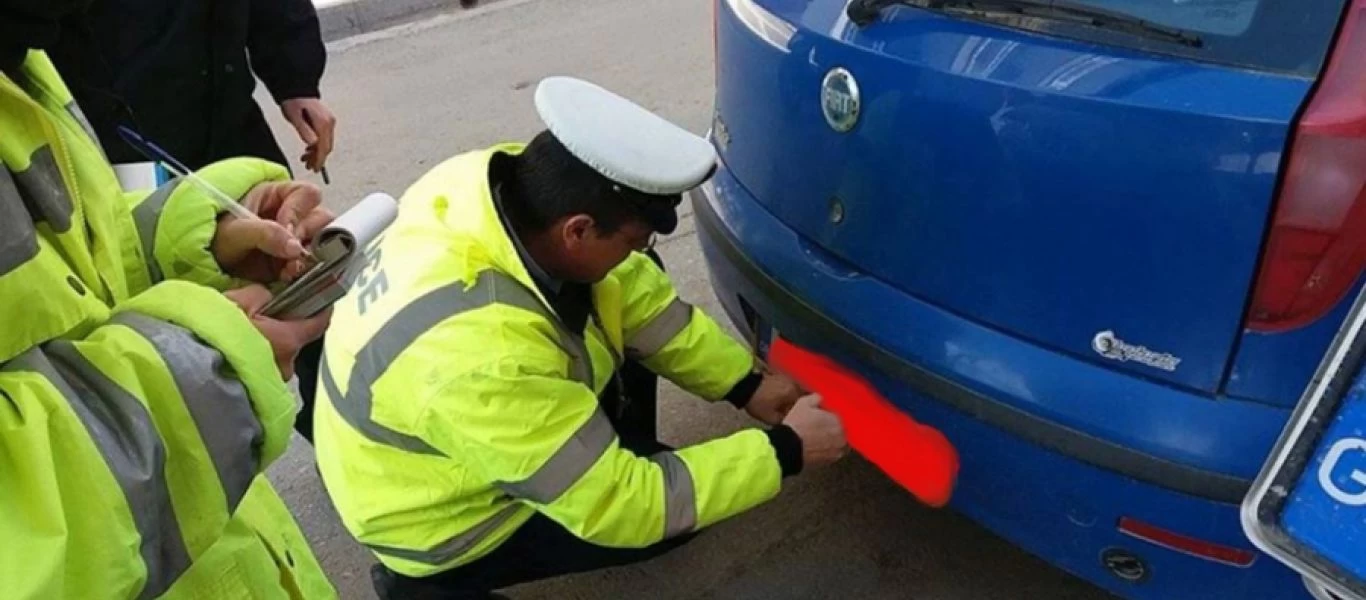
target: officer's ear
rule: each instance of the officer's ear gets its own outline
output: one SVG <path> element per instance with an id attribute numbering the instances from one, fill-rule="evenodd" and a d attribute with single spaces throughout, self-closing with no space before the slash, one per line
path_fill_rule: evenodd
<path id="1" fill-rule="evenodd" d="M 595 220 L 587 214 L 579 214 L 568 217 L 560 229 L 562 233 L 564 246 L 571 251 L 581 249 L 591 236 L 596 236 Z"/>

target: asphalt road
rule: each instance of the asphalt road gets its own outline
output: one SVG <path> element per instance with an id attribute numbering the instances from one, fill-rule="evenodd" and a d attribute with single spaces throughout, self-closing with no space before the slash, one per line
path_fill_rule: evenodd
<path id="1" fill-rule="evenodd" d="M 506 0 L 488 7 L 333 43 L 323 94 L 340 119 L 338 150 L 328 165 L 333 184 L 326 189 L 331 207 L 341 210 L 372 190 L 400 195 L 408 184 L 434 164 L 460 152 L 500 141 L 527 139 L 539 130 L 531 93 L 537 80 L 551 74 L 572 74 L 606 85 L 700 134 L 709 123 L 712 84 L 710 2 L 674 0 Z M 524 586 L 512 591 L 517 598 L 836 598 L 962 600 L 1041 598 L 1072 600 L 1108 598 L 1106 594 L 1031 557 L 953 512 L 925 509 L 863 461 L 855 458 L 795 480 L 772 503 L 715 527 L 678 552 L 646 564 Z M 302 524 L 343 598 L 373 598 L 367 572 L 373 560 L 343 530 L 314 472 L 311 449 L 298 439 L 293 447 L 269 472 Z M 750 424 L 729 406 L 711 406 L 668 386 L 662 395 L 661 425 L 665 441 L 682 445 L 724 434 Z M 661 243 L 661 252 L 683 296 L 720 317 L 688 215 L 678 233 Z M 299 145 L 288 128 L 276 123 L 289 153 L 297 155 Z"/>

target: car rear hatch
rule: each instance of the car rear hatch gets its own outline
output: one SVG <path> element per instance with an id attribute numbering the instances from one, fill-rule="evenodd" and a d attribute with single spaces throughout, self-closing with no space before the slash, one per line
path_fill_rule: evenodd
<path id="1" fill-rule="evenodd" d="M 1243 326 L 1276 196 L 1283 156 L 1343 12 L 1344 0 L 1090 0 L 1087 5 L 1130 14 L 1201 40 L 1198 47 L 1166 33 L 1095 26 L 1057 17 L 890 6 L 864 26 L 850 21 L 846 2 L 833 0 L 719 0 L 717 26 L 718 82 L 715 140 L 731 172 L 777 217 L 813 242 L 815 249 L 949 311 L 1052 349 L 1202 392 L 1218 393 Z"/>

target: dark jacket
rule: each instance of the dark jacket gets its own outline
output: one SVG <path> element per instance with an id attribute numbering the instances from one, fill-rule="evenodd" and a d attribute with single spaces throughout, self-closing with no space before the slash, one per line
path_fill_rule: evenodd
<path id="1" fill-rule="evenodd" d="M 59 41 L 49 53 L 98 135 L 112 163 L 148 160 L 122 141 L 115 128 L 126 123 L 193 168 L 230 156 L 249 155 L 287 164 L 253 95 L 256 74 L 278 103 L 290 98 L 319 97 L 319 82 L 325 67 L 326 54 L 312 0 L 94 0 L 83 13 L 64 20 Z"/>

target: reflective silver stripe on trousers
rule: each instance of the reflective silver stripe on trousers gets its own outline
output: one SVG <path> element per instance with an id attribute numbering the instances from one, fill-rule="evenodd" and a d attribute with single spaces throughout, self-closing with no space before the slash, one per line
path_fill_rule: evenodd
<path id="1" fill-rule="evenodd" d="M 664 473 L 666 510 L 665 538 L 671 538 L 691 531 L 696 527 L 697 513 L 694 484 L 691 474 L 686 465 L 677 455 L 671 452 L 663 452 L 652 456 L 651 460 L 660 466 Z"/>
<path id="2" fill-rule="evenodd" d="M 233 373 L 230 365 L 218 350 L 198 342 L 192 332 L 175 325 L 134 313 L 120 313 L 112 321 L 130 328 L 148 340 L 171 371 L 177 388 L 213 463 L 227 500 L 226 510 L 233 513 L 260 470 L 260 452 L 264 439 L 264 431 L 254 412 L 247 390 L 239 380 L 221 374 Z"/>
<path id="3" fill-rule="evenodd" d="M 32 348 L 0 369 L 7 371 L 34 371 L 46 377 L 68 402 L 102 456 L 122 491 L 141 540 L 140 553 L 147 569 L 147 581 L 137 598 L 144 599 L 162 596 L 191 564 L 173 508 L 165 477 L 166 450 L 145 406 L 88 362 L 70 342 L 58 341 L 46 345 L 46 351 Z M 73 477 L 85 476 L 72 472 Z"/>
<path id="4" fill-rule="evenodd" d="M 626 341 L 627 354 L 634 358 L 648 358 L 660 352 L 664 347 L 687 327 L 692 318 L 693 306 L 676 297 L 663 311 Z"/>
<path id="5" fill-rule="evenodd" d="M 468 530 L 427 550 L 415 550 L 371 544 L 365 544 L 369 548 L 379 553 L 397 558 L 434 566 L 442 565 L 452 561 L 467 553 L 507 522 L 521 510 L 521 505 L 513 503 L 505 507 L 491 517 Z"/>
<path id="6" fill-rule="evenodd" d="M 30 157 L 30 165 L 28 169 L 14 173 L 15 181 L 34 221 L 45 221 L 58 233 L 64 233 L 70 229 L 73 210 L 73 204 L 64 183 L 51 146 L 45 145 L 34 152 Z"/>
<path id="7" fill-rule="evenodd" d="M 599 407 L 575 433 L 544 463 L 527 479 L 516 482 L 498 482 L 497 486 L 512 496 L 541 504 L 550 504 L 561 496 L 591 468 L 608 449 L 617 435 L 607 415 Z"/>
<path id="8" fill-rule="evenodd" d="M 0 276 L 7 274 L 32 259 L 38 254 L 39 248 L 37 237 L 32 218 L 8 169 L 0 168 Z"/>
<path id="9" fill-rule="evenodd" d="M 159 221 L 163 211 L 170 197 L 181 182 L 179 177 L 164 184 L 155 190 L 134 209 L 133 216 L 138 235 L 140 239 L 147 268 L 153 283 L 161 282 L 165 277 L 155 256 L 155 245 Z"/>
<path id="10" fill-rule="evenodd" d="M 398 357 L 421 335 L 445 320 L 459 314 L 496 303 L 509 305 L 545 314 L 544 308 L 528 289 L 509 276 L 492 270 L 487 270 L 480 274 L 471 288 L 459 282 L 436 289 L 404 307 L 388 320 L 359 352 L 349 377 L 346 394 L 341 394 L 326 358 L 322 360 L 320 371 L 325 391 L 342 417 L 354 428 L 372 441 L 412 452 L 431 455 L 443 455 L 440 451 L 417 437 L 400 432 L 375 422 L 371 416 L 374 398 L 372 387 Z M 591 381 L 591 365 L 587 360 L 587 351 L 571 351 L 571 370 L 580 381 Z M 582 341 L 578 340 L 577 347 L 582 348 Z"/>

